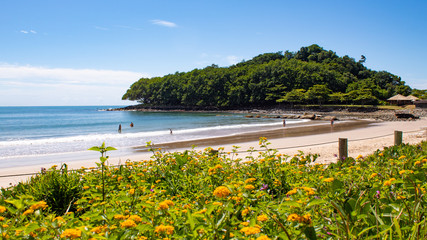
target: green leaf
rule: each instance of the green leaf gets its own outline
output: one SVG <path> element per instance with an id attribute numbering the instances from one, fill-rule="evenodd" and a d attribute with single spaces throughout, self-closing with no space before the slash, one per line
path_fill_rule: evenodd
<path id="1" fill-rule="evenodd" d="M 314 199 L 308 203 L 307 207 L 313 207 L 311 206 L 321 205 L 326 203 L 328 202 L 322 199 Z"/>
<path id="2" fill-rule="evenodd" d="M 118 150 L 116 148 L 112 147 L 108 147 L 104 150 L 107 151 Z"/>
<path id="3" fill-rule="evenodd" d="M 22 210 L 25 206 L 23 202 L 24 201 L 22 201 L 19 199 L 15 199 L 11 200 L 5 200 L 5 202 L 9 203 L 15 206 L 18 210 Z"/>
<path id="4" fill-rule="evenodd" d="M 27 234 L 28 234 L 33 231 L 34 231 L 40 227 L 37 223 L 33 223 L 29 224 L 27 227 L 26 225 L 25 232 Z"/>
<path id="5" fill-rule="evenodd" d="M 191 230 L 192 232 L 195 227 L 194 219 L 193 218 L 191 214 L 190 215 L 190 211 L 187 211 L 187 219 L 188 217 L 187 223 L 189 223 L 191 228 Z"/>
<path id="6" fill-rule="evenodd" d="M 359 233 L 358 235 L 359 237 L 366 232 L 376 227 L 377 226 L 373 226 L 366 228 Z"/>
<path id="7" fill-rule="evenodd" d="M 299 207 L 300 207 L 300 203 L 299 203 L 295 201 L 284 201 L 286 202 L 282 202 L 280 205 L 280 207 L 286 206 Z"/>
<path id="8" fill-rule="evenodd" d="M 396 229 L 397 234 L 398 232 L 399 239 L 402 239 L 402 233 L 400 228 L 399 221 L 395 218 L 393 218 L 393 222 Z"/>
<path id="9" fill-rule="evenodd" d="M 98 147 L 95 146 L 90 148 L 87 150 L 98 151 L 98 152 L 102 150 Z"/>
<path id="10" fill-rule="evenodd" d="M 336 179 L 332 182 L 332 189 L 335 191 L 339 191 L 343 189 L 343 183 L 340 181 Z"/>
<path id="11" fill-rule="evenodd" d="M 312 227 L 307 227 L 304 229 L 304 233 L 308 239 L 312 240 L 316 240 L 317 239 L 315 229 L 311 226 Z"/>

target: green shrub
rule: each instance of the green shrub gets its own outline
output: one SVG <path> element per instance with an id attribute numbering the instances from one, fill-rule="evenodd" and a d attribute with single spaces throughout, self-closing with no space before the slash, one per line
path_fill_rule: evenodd
<path id="1" fill-rule="evenodd" d="M 80 198 L 82 190 L 80 182 L 81 175 L 73 171 L 68 171 L 66 164 L 63 164 L 58 170 L 56 166 L 52 166 L 49 170 L 42 170 L 41 173 L 34 176 L 24 183 L 20 183 L 9 191 L 4 190 L 4 195 L 9 197 L 18 197 L 22 195 L 31 195 L 37 201 L 45 201 L 53 212 L 54 212 L 58 215 L 62 215 L 68 211 L 76 211 L 75 206 L 73 203 Z"/>

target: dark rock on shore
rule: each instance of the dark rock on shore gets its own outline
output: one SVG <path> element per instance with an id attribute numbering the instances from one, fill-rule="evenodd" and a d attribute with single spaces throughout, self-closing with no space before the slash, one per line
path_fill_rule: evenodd
<path id="1" fill-rule="evenodd" d="M 375 107 L 354 107 L 348 106 L 344 107 L 338 106 L 302 106 L 296 107 L 280 106 L 265 108 L 261 106 L 253 107 L 231 108 L 206 107 L 190 106 L 155 106 L 135 105 L 122 108 L 114 109 L 110 109 L 107 111 L 181 111 L 214 112 L 230 112 L 248 114 L 244 117 L 253 118 L 273 118 L 294 119 L 329 120 L 366 119 L 371 119 L 385 121 L 404 121 L 416 119 L 422 117 L 427 117 L 427 110 L 421 109 L 408 109 L 396 111 L 396 110 L 379 109 Z M 410 116 L 409 118 L 401 116 Z"/>

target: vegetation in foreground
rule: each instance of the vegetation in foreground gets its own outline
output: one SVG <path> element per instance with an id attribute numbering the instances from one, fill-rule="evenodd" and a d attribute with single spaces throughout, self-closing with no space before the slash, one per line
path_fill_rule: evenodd
<path id="1" fill-rule="evenodd" d="M 67 171 L 66 166 L 58 167 L 54 166 L 34 177 L 28 182 L 2 191 L 0 202 L 0 236 L 4 239 L 255 239 L 259 240 L 276 239 L 427 239 L 426 208 L 427 141 L 417 145 L 396 146 L 379 150 L 367 157 L 349 158 L 330 165 L 315 164 L 316 155 L 305 155 L 285 156 L 270 148 L 265 138 L 260 138 L 260 145 L 265 152 L 254 152 L 244 159 L 238 157 L 237 147 L 230 153 L 208 148 L 203 151 L 194 150 L 170 153 L 154 150 L 151 160 L 139 162 L 128 162 L 122 166 L 105 166 L 106 152 L 115 149 L 104 146 L 91 148 L 102 153 L 100 168 Z"/>

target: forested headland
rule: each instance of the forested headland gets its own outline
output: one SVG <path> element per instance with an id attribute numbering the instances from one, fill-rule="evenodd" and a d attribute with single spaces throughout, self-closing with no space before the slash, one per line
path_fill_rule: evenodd
<path id="1" fill-rule="evenodd" d="M 346 55 L 341 57 L 331 50 L 326 50 L 314 44 L 307 47 L 303 47 L 297 52 L 290 51 L 261 54 L 249 60 L 227 67 L 209 66 L 203 69 L 197 69 L 187 72 L 178 72 L 161 77 L 141 78 L 131 86 L 123 96 L 122 100 L 134 100 L 146 106 L 165 106 L 184 107 L 188 106 L 211 107 L 273 106 L 279 103 L 298 104 L 381 104 L 388 98 L 396 94 L 408 95 L 413 91 L 400 77 L 386 71 L 375 71 L 364 66 L 366 58 L 362 55 L 359 61 Z"/>

